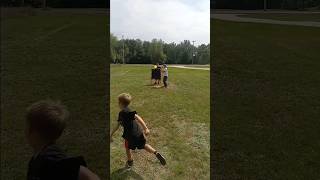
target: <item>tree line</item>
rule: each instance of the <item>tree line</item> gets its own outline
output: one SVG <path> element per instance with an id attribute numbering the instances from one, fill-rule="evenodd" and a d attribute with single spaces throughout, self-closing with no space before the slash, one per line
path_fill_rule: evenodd
<path id="1" fill-rule="evenodd" d="M 12 7 L 27 6 L 35 7 L 36 8 L 43 7 L 44 3 L 46 7 L 57 8 L 109 8 L 110 6 L 110 1 L 108 0 L 1 0 L 1 5 L 4 6 Z"/>
<path id="2" fill-rule="evenodd" d="M 185 40 L 179 44 L 173 43 L 166 43 L 160 39 L 154 39 L 151 41 L 143 41 L 139 39 L 122 39 L 120 40 L 115 36 L 112 33 L 110 38 L 111 58 L 111 62 L 114 63 L 142 64 L 153 64 L 157 63 L 178 64 L 210 64 L 210 44 L 203 44 L 199 46 L 194 46 L 189 40 Z"/>
<path id="3" fill-rule="evenodd" d="M 210 0 L 211 8 L 220 9 L 263 9 L 264 7 L 264 0 Z M 320 8 L 320 0 L 266 0 L 267 8 L 272 9 L 293 9 L 291 10 L 298 9 L 302 9 L 316 7 Z"/>

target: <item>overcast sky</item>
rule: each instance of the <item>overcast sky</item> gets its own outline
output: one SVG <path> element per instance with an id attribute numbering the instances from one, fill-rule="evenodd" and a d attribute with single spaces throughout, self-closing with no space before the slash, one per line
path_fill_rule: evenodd
<path id="1" fill-rule="evenodd" d="M 164 40 L 166 42 L 174 42 L 178 43 L 184 40 L 196 41 L 194 45 L 207 44 L 210 42 L 210 0 L 111 0 L 111 32 L 119 38 L 123 35 L 125 38 L 147 40 L 151 40 L 155 38 Z"/>

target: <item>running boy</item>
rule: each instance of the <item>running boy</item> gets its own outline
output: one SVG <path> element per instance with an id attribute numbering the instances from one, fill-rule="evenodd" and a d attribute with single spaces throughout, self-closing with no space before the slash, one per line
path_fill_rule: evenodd
<path id="1" fill-rule="evenodd" d="M 157 157 L 162 165 L 166 165 L 166 161 L 164 157 L 151 146 L 147 144 L 146 143 L 145 135 L 148 135 L 150 132 L 145 123 L 143 119 L 138 115 L 136 111 L 133 111 L 129 109 L 129 105 L 132 99 L 130 94 L 125 93 L 121 93 L 118 97 L 119 106 L 121 110 L 119 113 L 118 119 L 118 123 L 111 133 L 110 138 L 111 136 L 111 143 L 112 141 L 112 137 L 115 132 L 119 129 L 120 125 L 123 126 L 124 129 L 122 137 L 125 139 L 125 145 L 127 157 L 127 161 L 126 166 L 127 168 L 131 168 L 133 165 L 133 160 L 131 150 L 135 150 L 136 148 L 141 149 L 145 149 L 147 152 L 152 153 Z M 141 128 L 141 126 L 143 128 L 143 132 Z"/>
<path id="2" fill-rule="evenodd" d="M 66 120 L 69 114 L 66 108 L 59 103 L 50 101 L 40 101 L 33 104 L 28 108 L 26 116 L 26 122 L 27 126 L 25 130 L 27 141 L 34 151 L 34 154 L 29 162 L 27 176 L 27 180 L 95 180 L 99 180 L 98 176 L 86 168 L 86 163 L 82 157 L 68 157 L 55 143 L 57 139 L 61 136 L 66 126 Z"/>

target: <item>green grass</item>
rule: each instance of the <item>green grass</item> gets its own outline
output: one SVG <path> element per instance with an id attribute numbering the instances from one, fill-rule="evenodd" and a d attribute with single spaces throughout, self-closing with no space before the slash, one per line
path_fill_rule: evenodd
<path id="1" fill-rule="evenodd" d="M 1 179 L 26 179 L 27 164 L 32 155 L 31 149 L 26 143 L 24 135 L 25 121 L 24 117 L 27 106 L 36 101 L 49 98 L 61 101 L 68 106 L 71 114 L 67 129 L 59 142 L 69 155 L 84 155 L 90 169 L 97 173 L 104 180 L 106 176 L 107 160 L 106 118 L 105 109 L 107 88 L 106 76 L 107 78 L 106 68 L 101 68 L 107 66 L 105 45 L 107 41 L 106 34 L 108 19 L 105 15 L 46 15 L 38 14 L 34 16 L 21 16 L 3 19 L 1 26 L 2 30 L 1 69 Z"/>
<path id="2" fill-rule="evenodd" d="M 319 169 L 320 165 L 320 141 L 320 123 L 319 119 L 320 113 L 320 56 L 319 52 L 320 48 L 320 32 L 319 28 L 248 23 L 241 23 L 212 20 L 211 35 L 214 39 L 213 48 L 214 55 L 212 64 L 214 73 L 211 79 L 214 83 L 213 90 L 213 117 L 214 122 L 213 167 L 214 177 L 218 179 L 288 179 L 292 180 L 307 179 L 320 179 Z"/>
<path id="3" fill-rule="evenodd" d="M 139 178 L 148 179 L 209 179 L 209 161 L 210 157 L 209 148 L 210 135 L 209 131 L 210 107 L 210 76 L 208 71 L 173 68 L 169 68 L 169 89 L 159 88 L 158 89 L 150 87 L 150 80 L 151 66 L 125 65 L 111 65 L 111 107 L 110 111 L 111 121 L 111 127 L 115 126 L 119 110 L 117 102 L 117 97 L 119 93 L 128 92 L 133 96 L 132 108 L 136 110 L 145 120 L 151 132 L 148 138 L 148 142 L 157 149 L 164 154 L 167 159 L 167 166 L 162 167 L 155 157 L 142 150 L 134 153 L 135 165 L 132 172 L 121 174 L 119 170 L 123 167 L 126 161 L 126 156 L 121 135 L 122 131 L 114 134 L 114 141 L 111 145 L 111 179 Z"/>
<path id="4" fill-rule="evenodd" d="M 203 68 L 210 68 L 210 65 L 184 65 L 182 66 L 190 67 Z"/>
<path id="5" fill-rule="evenodd" d="M 241 17 L 246 17 L 262 19 L 280 20 L 283 21 L 311 21 L 320 22 L 320 13 L 301 14 L 295 14 L 277 13 L 251 13 L 253 14 L 238 15 Z"/>

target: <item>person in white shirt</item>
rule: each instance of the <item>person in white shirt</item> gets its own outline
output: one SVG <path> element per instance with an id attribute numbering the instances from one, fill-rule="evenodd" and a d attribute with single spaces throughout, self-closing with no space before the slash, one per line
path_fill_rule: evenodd
<path id="1" fill-rule="evenodd" d="M 163 79 L 164 87 L 167 88 L 168 84 L 167 85 L 168 75 L 168 68 L 166 64 L 164 64 L 163 67 Z"/>

